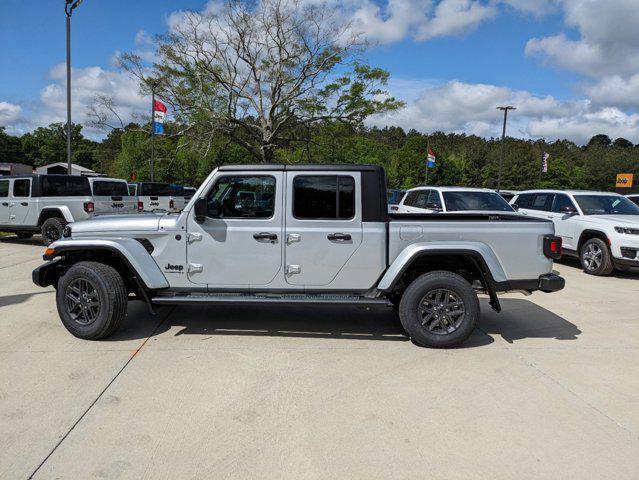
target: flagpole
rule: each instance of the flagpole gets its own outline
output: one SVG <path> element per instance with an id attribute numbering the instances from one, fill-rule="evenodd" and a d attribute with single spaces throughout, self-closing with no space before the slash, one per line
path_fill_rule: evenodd
<path id="1" fill-rule="evenodd" d="M 152 82 L 151 87 L 152 94 L 151 111 L 151 151 L 150 174 L 150 179 L 152 183 L 154 180 L 154 146 L 155 140 L 154 142 L 155 134 L 154 116 L 155 102 L 155 90 L 156 84 Z"/>
<path id="2" fill-rule="evenodd" d="M 428 158 L 430 150 L 429 143 L 429 137 L 427 137 L 427 152 L 426 167 L 425 182 L 425 186 L 428 186 L 428 178 L 429 164 L 429 160 Z"/>

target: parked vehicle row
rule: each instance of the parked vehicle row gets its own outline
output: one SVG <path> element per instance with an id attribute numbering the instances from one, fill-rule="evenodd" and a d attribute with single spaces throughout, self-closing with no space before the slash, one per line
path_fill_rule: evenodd
<path id="1" fill-rule="evenodd" d="M 514 210 L 504 198 L 494 191 L 487 189 L 460 187 L 418 187 L 408 190 L 398 204 L 397 213 L 425 213 L 448 212 L 514 212 Z"/>
<path id="2" fill-rule="evenodd" d="M 178 185 L 144 182 L 133 184 L 133 190 L 125 180 L 112 178 L 45 174 L 24 174 L 0 177 L 0 232 L 15 232 L 19 238 L 27 239 L 40 232 L 44 243 L 48 245 L 61 237 L 67 223 L 84 221 L 100 215 L 118 215 L 142 212 L 180 212 L 186 204 L 186 196 L 193 194 Z"/>
<path id="3" fill-rule="evenodd" d="M 128 299 L 134 296 L 153 306 L 168 304 L 342 304 L 397 307 L 404 328 L 417 344 L 434 347 L 459 346 L 472 332 L 479 315 L 478 292 L 489 295 L 491 308 L 500 311 L 499 292 L 552 292 L 562 289 L 565 281 L 552 271 L 553 261 L 561 255 L 561 239 L 555 236 L 552 221 L 505 212 L 424 214 L 420 213 L 388 214 L 385 172 L 381 167 L 361 165 L 234 165 L 214 170 L 179 215 L 110 216 L 79 222 L 64 230 L 64 238 L 51 244 L 45 253 L 46 263 L 33 271 L 33 281 L 40 286 L 55 285 L 57 308 L 63 324 L 75 337 L 98 340 L 115 332 L 126 315 Z"/>

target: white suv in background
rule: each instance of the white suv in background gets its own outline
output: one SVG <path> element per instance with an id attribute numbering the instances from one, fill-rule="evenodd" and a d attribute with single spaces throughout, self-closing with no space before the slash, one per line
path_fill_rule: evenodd
<path id="1" fill-rule="evenodd" d="M 509 203 L 493 190 L 476 188 L 460 187 L 436 187 L 424 186 L 408 190 L 397 207 L 397 213 L 424 213 L 447 212 L 471 212 L 484 211 L 515 212 Z"/>
<path id="2" fill-rule="evenodd" d="M 626 270 L 639 266 L 639 207 L 623 196 L 615 193 L 607 192 L 546 190 L 533 190 L 519 193 L 510 203 L 523 214 L 552 220 L 555 226 L 555 233 L 563 239 L 563 253 L 578 257 L 585 272 L 594 275 L 608 275 L 615 269 Z"/>

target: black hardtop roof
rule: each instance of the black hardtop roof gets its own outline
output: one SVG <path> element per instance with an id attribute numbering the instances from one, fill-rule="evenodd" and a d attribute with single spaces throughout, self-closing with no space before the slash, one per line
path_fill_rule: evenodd
<path id="1" fill-rule="evenodd" d="M 219 167 L 219 171 L 383 171 L 383 167 L 375 165 L 361 164 L 272 164 L 240 164 L 238 165 L 226 165 Z"/>

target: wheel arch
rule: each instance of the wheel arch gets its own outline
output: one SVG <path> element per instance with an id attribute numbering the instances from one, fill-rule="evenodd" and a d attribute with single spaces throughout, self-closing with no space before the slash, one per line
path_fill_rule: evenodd
<path id="1" fill-rule="evenodd" d="M 579 253 L 584 243 L 592 238 L 598 238 L 602 240 L 610 247 L 609 239 L 607 235 L 603 232 L 599 230 L 590 229 L 586 229 L 580 235 L 577 247 L 577 252 Z"/>
<path id="2" fill-rule="evenodd" d="M 40 226 L 49 218 L 55 218 L 55 217 L 64 219 L 68 224 L 74 221 L 72 214 L 67 206 L 62 205 L 60 206 L 49 206 L 42 209 L 39 216 L 37 225 Z"/>

